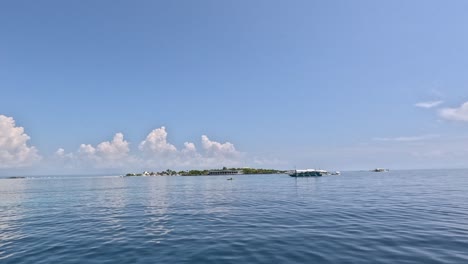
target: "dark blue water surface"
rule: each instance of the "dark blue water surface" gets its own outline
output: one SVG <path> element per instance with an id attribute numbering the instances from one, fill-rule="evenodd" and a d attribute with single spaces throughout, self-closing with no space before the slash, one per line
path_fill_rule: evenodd
<path id="1" fill-rule="evenodd" d="M 386 173 L 350 172 L 337 176 L 295 179 L 285 175 L 236 175 L 232 181 L 223 176 L 182 177 L 40 177 L 25 179 L 0 179 L 0 263 L 247 263 L 468 263 L 468 171 L 461 170 L 435 171 L 393 171 Z"/>

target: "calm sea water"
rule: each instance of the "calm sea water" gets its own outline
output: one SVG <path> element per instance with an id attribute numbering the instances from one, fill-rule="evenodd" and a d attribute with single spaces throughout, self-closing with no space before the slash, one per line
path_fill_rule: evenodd
<path id="1" fill-rule="evenodd" d="M 234 176 L 234 180 L 228 182 L 224 176 L 187 177 L 65 177 L 22 179 L 0 179 L 0 263 L 247 263 L 468 263 L 468 170 L 444 171 L 392 171 L 387 173 L 351 172 L 338 176 L 295 179 L 286 175 Z"/>

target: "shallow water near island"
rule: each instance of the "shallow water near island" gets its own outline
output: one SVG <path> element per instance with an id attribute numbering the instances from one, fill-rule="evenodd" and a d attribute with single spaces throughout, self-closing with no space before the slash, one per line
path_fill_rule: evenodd
<path id="1" fill-rule="evenodd" d="M 468 263 L 468 170 L 425 170 L 421 171 L 392 171 L 387 173 L 345 172 L 340 176 L 326 176 L 318 178 L 292 178 L 286 175 L 240 175 L 229 181 L 223 176 L 179 177 L 35 177 L 24 179 L 0 179 L 0 263 L 313 263 Z"/>

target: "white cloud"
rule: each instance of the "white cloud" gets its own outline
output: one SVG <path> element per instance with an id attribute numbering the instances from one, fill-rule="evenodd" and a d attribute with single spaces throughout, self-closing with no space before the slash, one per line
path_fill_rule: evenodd
<path id="1" fill-rule="evenodd" d="M 388 138 L 373 138 L 374 141 L 383 141 L 402 142 L 410 142 L 427 140 L 432 139 L 439 137 L 439 135 L 429 134 L 430 135 L 411 136 L 407 136 Z"/>
<path id="2" fill-rule="evenodd" d="M 244 154 L 238 151 L 231 142 L 219 142 L 211 140 L 206 135 L 202 135 L 200 143 L 185 142 L 180 150 L 168 141 L 168 134 L 165 127 L 153 129 L 132 153 L 130 149 L 130 143 L 125 140 L 123 133 L 116 133 L 111 140 L 95 144 L 80 144 L 76 151 L 67 152 L 64 148 L 57 149 L 55 153 L 44 160 L 41 164 L 37 163 L 35 170 L 42 169 L 52 171 L 60 169 L 60 173 L 79 172 L 107 171 L 116 169 L 123 170 L 143 170 L 147 169 L 156 170 L 171 168 L 172 169 L 192 169 L 213 168 L 225 166 L 244 166 Z M 11 168 L 27 166 L 41 159 L 35 147 L 28 146 L 29 136 L 25 134 L 23 127 L 16 127 L 13 118 L 0 116 L 0 168 Z"/>
<path id="3" fill-rule="evenodd" d="M 63 148 L 59 148 L 55 153 L 55 155 L 60 156 L 60 157 L 65 155 L 65 150 Z"/>
<path id="4" fill-rule="evenodd" d="M 202 156 L 197 150 L 197 149 L 194 143 L 189 142 L 185 142 L 184 144 L 184 148 L 176 155 L 175 159 L 172 159 L 172 161 L 177 163 L 176 165 L 192 166 L 200 163 L 203 157 Z"/>
<path id="5" fill-rule="evenodd" d="M 432 108 L 438 106 L 444 102 L 442 101 L 438 100 L 440 101 L 431 101 L 416 103 L 415 105 L 416 107 L 427 108 L 427 109 Z"/>
<path id="6" fill-rule="evenodd" d="M 182 154 L 188 156 L 194 156 L 198 155 L 198 153 L 195 144 L 190 142 L 186 142 L 184 143 L 184 147 L 181 151 Z"/>
<path id="7" fill-rule="evenodd" d="M 167 142 L 167 134 L 166 129 L 163 125 L 163 127 L 155 129 L 149 133 L 145 140 L 140 143 L 139 148 L 142 151 L 148 154 L 152 155 L 156 154 L 157 155 L 165 155 L 177 152 L 177 148 L 173 145 Z"/>
<path id="8" fill-rule="evenodd" d="M 30 138 L 24 131 L 24 127 L 17 127 L 13 118 L 0 115 L 0 168 L 13 168 L 30 166 L 35 162 L 41 159 L 36 148 L 27 144 Z"/>
<path id="9" fill-rule="evenodd" d="M 63 172 L 64 168 L 71 169 L 77 169 L 80 165 L 78 161 L 79 161 L 77 157 L 78 156 L 73 153 L 66 153 L 65 149 L 61 148 L 59 148 L 54 154 L 52 158 L 48 161 L 48 165 L 52 167 L 50 168 L 54 168 L 59 167 Z M 89 166 L 82 166 L 84 167 L 88 167 L 89 169 Z"/>
<path id="10" fill-rule="evenodd" d="M 90 166 L 100 168 L 117 168 L 124 167 L 135 159 L 129 155 L 130 150 L 128 141 L 124 140 L 124 135 L 121 133 L 116 133 L 112 141 L 107 141 L 100 143 L 95 147 L 90 144 L 81 144 L 76 153 L 65 153 L 65 150 L 61 148 L 55 152 L 55 156 L 60 159 L 75 166 L 82 167 Z"/>
<path id="11" fill-rule="evenodd" d="M 208 156 L 221 157 L 234 157 L 238 155 L 239 153 L 235 148 L 233 144 L 229 142 L 221 143 L 215 141 L 211 141 L 206 135 L 202 135 L 202 146 Z"/>
<path id="12" fill-rule="evenodd" d="M 125 141 L 124 139 L 124 135 L 121 133 L 116 133 L 112 141 L 113 142 L 103 142 L 98 145 L 96 149 L 97 155 L 98 155 L 107 160 L 118 160 L 127 157 L 129 152 L 129 142 Z"/>
<path id="13" fill-rule="evenodd" d="M 227 142 L 223 143 L 212 141 L 205 135 L 202 136 L 201 141 L 202 148 L 200 152 L 194 143 L 185 141 L 183 149 L 179 150 L 172 144 L 167 141 L 168 134 L 165 127 L 155 129 L 149 133 L 145 140 L 138 145 L 142 155 L 141 162 L 148 167 L 165 167 L 183 168 L 194 168 L 228 166 L 232 166 L 239 163 L 241 156 L 232 143 Z"/>
<path id="14" fill-rule="evenodd" d="M 201 138 L 201 142 L 203 151 L 199 154 L 202 156 L 198 159 L 198 163 L 205 167 L 209 167 L 232 166 L 232 167 L 244 165 L 246 164 L 243 160 L 244 156 L 241 152 L 237 151 L 235 147 L 232 143 L 228 142 L 222 143 L 215 141 L 210 140 L 205 134 Z"/>
<path id="15" fill-rule="evenodd" d="M 73 158 L 74 155 L 71 153 L 65 153 L 65 150 L 63 148 L 59 148 L 55 153 L 55 156 L 59 158 L 64 158 L 65 160 L 65 158 L 69 159 Z"/>
<path id="16" fill-rule="evenodd" d="M 84 156 L 91 156 L 95 155 L 96 151 L 96 150 L 92 145 L 88 144 L 81 144 L 79 148 L 78 153 Z"/>
<path id="17" fill-rule="evenodd" d="M 181 151 L 188 152 L 196 152 L 196 148 L 194 143 L 189 142 L 185 142 L 184 145 L 185 148 Z"/>
<path id="18" fill-rule="evenodd" d="M 201 138 L 202 151 L 199 151 L 194 143 L 190 142 L 185 142 L 184 147 L 179 150 L 172 144 L 167 141 L 168 135 L 165 127 L 160 127 L 150 132 L 145 139 L 139 144 L 137 153 L 130 155 L 129 143 L 125 141 L 122 133 L 117 133 L 111 141 L 102 142 L 96 146 L 89 144 L 81 144 L 75 153 L 66 153 L 64 149 L 58 149 L 55 154 L 55 157 L 62 161 L 66 168 L 82 168 L 87 166 L 93 168 L 135 168 L 143 170 L 147 169 L 154 170 L 171 168 L 176 169 L 201 168 L 207 168 L 242 165 L 242 154 L 236 150 L 235 146 L 229 142 L 222 143 L 210 140 L 205 134 Z"/>
<path id="19" fill-rule="evenodd" d="M 463 121 L 468 122 L 468 102 L 464 102 L 460 107 L 456 108 L 444 108 L 440 110 L 439 111 L 439 116 L 445 119 L 455 121 Z"/>

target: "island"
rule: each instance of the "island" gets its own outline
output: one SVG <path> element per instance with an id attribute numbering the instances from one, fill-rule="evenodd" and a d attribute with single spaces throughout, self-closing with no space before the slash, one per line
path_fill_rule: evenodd
<path id="1" fill-rule="evenodd" d="M 287 172 L 284 170 L 267 169 L 257 168 L 230 168 L 224 167 L 221 169 L 197 170 L 185 170 L 177 171 L 169 169 L 162 171 L 157 172 L 151 171 L 145 171 L 141 173 L 129 173 L 125 174 L 126 177 L 137 176 L 205 176 L 228 175 L 240 175 L 263 174 L 283 174 Z"/>

